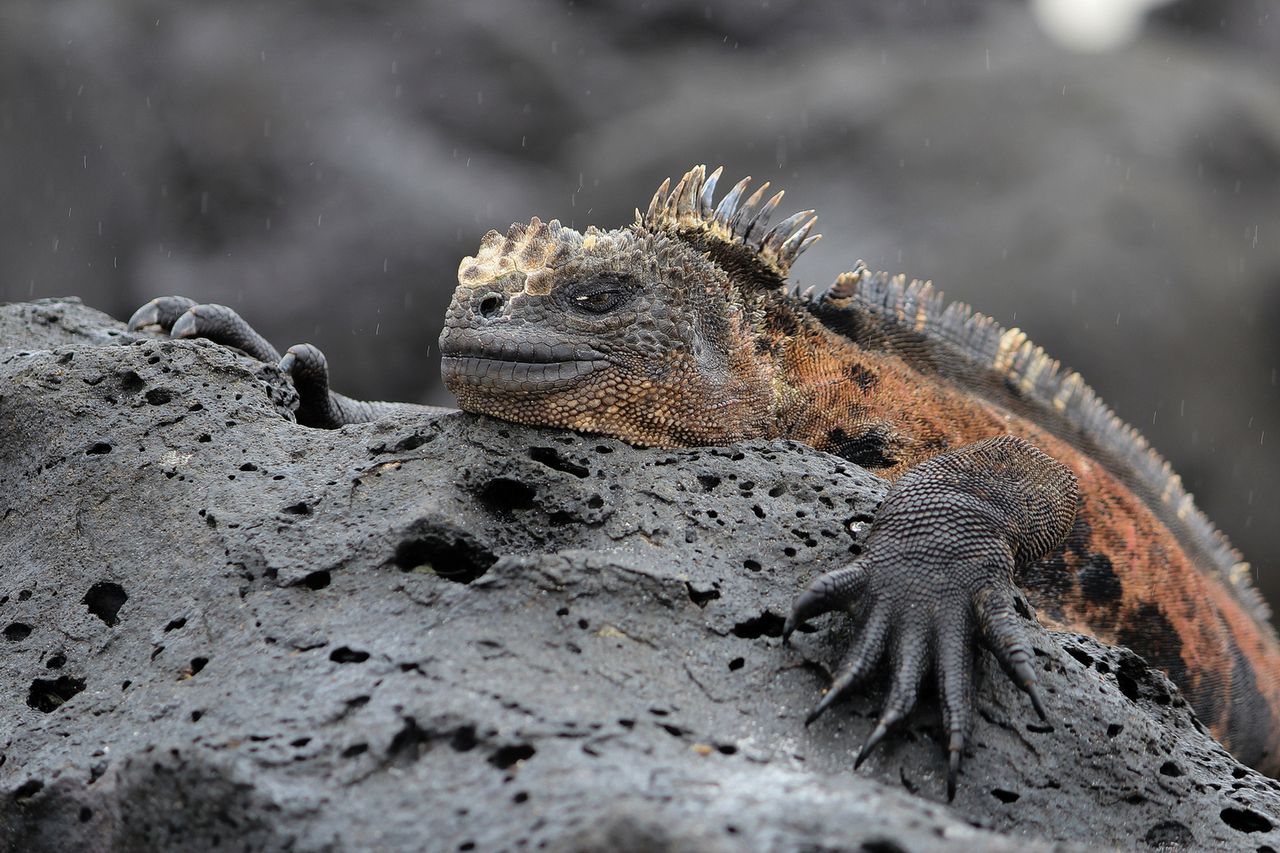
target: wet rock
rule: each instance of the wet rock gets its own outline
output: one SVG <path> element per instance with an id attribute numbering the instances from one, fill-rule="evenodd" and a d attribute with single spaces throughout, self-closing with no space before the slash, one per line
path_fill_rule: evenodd
<path id="1" fill-rule="evenodd" d="M 1049 849 L 1052 845 L 1257 848 L 1280 845 L 1278 784 L 1236 763 L 1205 734 L 1174 687 L 1130 653 L 1074 634 L 1034 633 L 1051 721 L 1043 724 L 987 657 L 981 661 L 978 722 L 955 803 L 944 805 L 940 722 L 932 699 L 855 774 L 851 758 L 871 727 L 880 695 L 873 689 L 803 727 L 849 635 L 843 619 L 829 618 L 783 647 L 781 620 L 803 582 L 853 554 L 886 484 L 837 458 L 785 441 L 679 451 L 639 450 L 609 439 L 527 428 L 463 414 L 409 417 L 321 432 L 284 418 L 292 394 L 275 372 L 211 344 L 141 338 L 75 301 L 0 306 L 0 688 L 0 845 L 7 849 L 488 850 Z"/>

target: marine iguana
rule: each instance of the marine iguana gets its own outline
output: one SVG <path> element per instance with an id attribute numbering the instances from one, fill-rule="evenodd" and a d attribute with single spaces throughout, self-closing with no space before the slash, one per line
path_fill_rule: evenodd
<path id="1" fill-rule="evenodd" d="M 697 167 L 661 187 L 628 228 L 578 231 L 536 218 L 484 236 L 477 256 L 464 258 L 440 340 L 443 378 L 463 409 L 512 421 L 604 434 L 646 447 L 713 445 L 753 438 L 790 438 L 838 455 L 893 481 L 858 558 L 817 578 L 798 598 L 783 634 L 820 613 L 844 609 L 859 618 L 862 629 L 810 721 L 889 660 L 890 685 L 878 722 L 858 756 L 858 762 L 915 706 L 922 679 L 935 673 L 949 752 L 948 793 L 951 797 L 972 717 L 972 668 L 976 642 L 987 646 L 1042 716 L 1033 656 L 1021 619 L 1021 591 L 1048 625 L 1129 646 L 1171 676 L 1215 735 L 1241 760 L 1274 775 L 1280 768 L 1280 644 L 1244 561 L 1196 507 L 1170 466 L 1099 400 L 1078 374 L 1065 370 L 1016 329 L 1006 329 L 962 304 L 949 304 L 929 284 L 856 267 L 823 293 L 792 294 L 787 279 L 795 259 L 816 240 L 814 211 L 802 211 L 768 228 L 783 193 L 765 199 L 766 183 L 747 198 L 748 177 L 715 202 L 720 172 Z M 330 391 L 324 355 L 310 345 L 293 346 L 283 358 L 233 310 L 165 296 L 144 306 L 130 319 L 130 329 L 158 326 L 176 337 L 203 337 L 235 346 L 291 375 L 300 397 L 298 423 L 326 428 L 383 417 L 408 404 L 356 401 Z"/>

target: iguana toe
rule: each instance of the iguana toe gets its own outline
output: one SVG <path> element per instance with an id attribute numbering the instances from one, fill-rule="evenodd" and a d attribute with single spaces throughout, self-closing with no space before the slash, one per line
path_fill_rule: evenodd
<path id="1" fill-rule="evenodd" d="M 135 331 L 150 327 L 157 327 L 168 332 L 180 316 L 197 303 L 193 300 L 179 296 L 166 296 L 154 299 L 140 307 L 130 318 L 127 325 L 128 330 Z"/>

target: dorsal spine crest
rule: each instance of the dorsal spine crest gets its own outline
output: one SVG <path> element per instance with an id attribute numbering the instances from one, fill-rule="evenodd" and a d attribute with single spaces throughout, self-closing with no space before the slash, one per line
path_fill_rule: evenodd
<path id="1" fill-rule="evenodd" d="M 637 211 L 637 226 L 654 231 L 662 231 L 716 247 L 712 255 L 725 256 L 746 265 L 757 265 L 767 271 L 779 286 L 784 283 L 796 258 L 822 236 L 811 233 L 817 218 L 812 210 L 801 211 L 788 217 L 771 229 L 769 224 L 784 195 L 781 190 L 765 200 L 769 182 L 764 183 L 743 202 L 751 177 L 742 178 L 713 208 L 714 192 L 724 167 L 718 167 L 708 175 L 705 166 L 699 165 L 685 173 L 672 189 L 670 179 L 663 180 L 644 214 Z"/>

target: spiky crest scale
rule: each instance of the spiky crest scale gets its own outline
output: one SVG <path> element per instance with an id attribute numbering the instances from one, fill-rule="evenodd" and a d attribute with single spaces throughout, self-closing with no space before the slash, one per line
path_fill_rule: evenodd
<path id="1" fill-rule="evenodd" d="M 645 213 L 636 212 L 636 225 L 653 231 L 667 232 L 713 249 L 712 254 L 731 266 L 758 267 L 768 273 L 768 285 L 782 286 L 798 256 L 821 237 L 811 233 L 817 218 L 812 210 L 799 211 L 770 229 L 769 224 L 784 194 L 781 190 L 765 200 L 769 183 L 765 182 L 743 202 L 743 197 L 752 179 L 743 178 L 713 207 L 715 187 L 723 171 L 721 166 L 708 174 L 703 164 L 687 171 L 672 189 L 670 178 L 664 180 L 654 195 Z"/>
<path id="2" fill-rule="evenodd" d="M 931 283 L 869 270 L 860 260 L 853 271 L 841 275 L 827 292 L 803 297 L 820 312 L 833 310 L 869 314 L 887 328 L 919 333 L 928 341 L 947 347 L 947 358 L 957 359 L 974 368 L 991 371 L 1014 386 L 1023 397 L 1057 414 L 1076 430 L 1132 471 L 1133 476 L 1158 502 L 1157 509 L 1173 531 L 1178 531 L 1208 557 L 1241 603 L 1261 622 L 1270 619 L 1270 609 L 1252 583 L 1250 566 L 1196 505 L 1171 466 L 1138 431 L 1120 419 L 1075 372 L 1065 369 L 1017 328 L 1006 329 L 991 318 L 960 302 L 948 303 Z"/>

